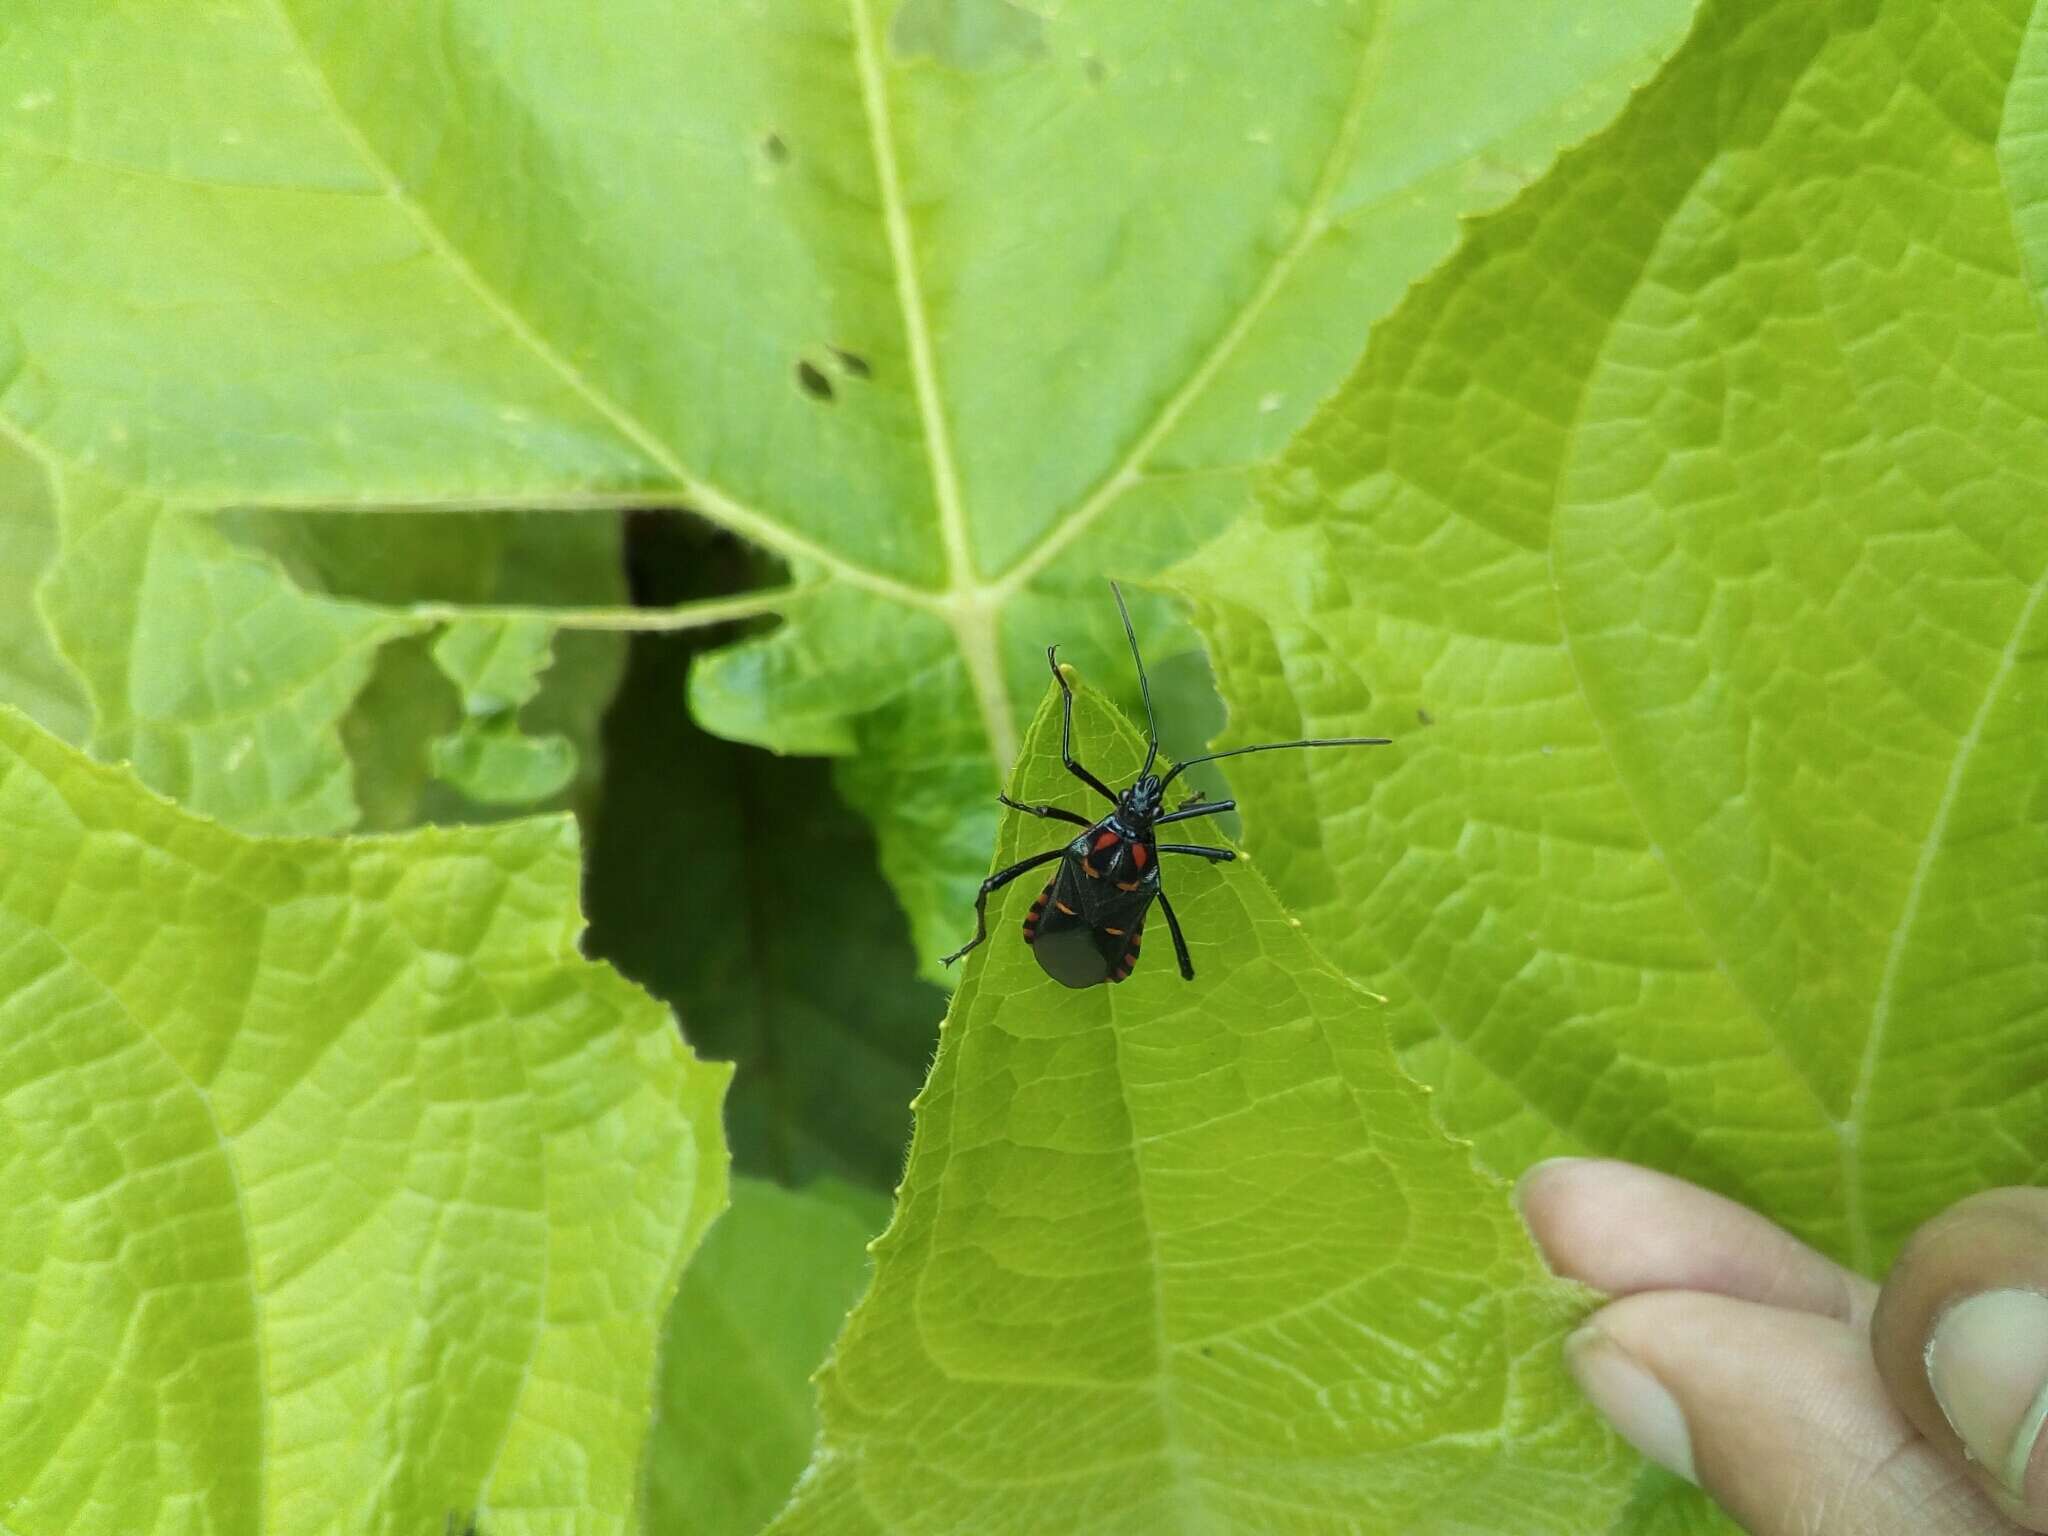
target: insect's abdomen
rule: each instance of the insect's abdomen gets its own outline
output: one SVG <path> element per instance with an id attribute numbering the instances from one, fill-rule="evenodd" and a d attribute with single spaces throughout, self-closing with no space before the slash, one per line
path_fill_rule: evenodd
<path id="1" fill-rule="evenodd" d="M 1128 978 L 1139 956 L 1142 939 L 1143 926 L 1142 921 L 1131 929 L 1120 956 L 1110 970 L 1107 979 L 1112 983 L 1118 983 Z"/>
<path id="2" fill-rule="evenodd" d="M 1037 939 L 1039 926 L 1045 909 L 1053 896 L 1058 877 L 1056 873 L 1048 882 L 1029 910 L 1022 924 L 1023 939 L 1029 945 L 1034 945 Z"/>

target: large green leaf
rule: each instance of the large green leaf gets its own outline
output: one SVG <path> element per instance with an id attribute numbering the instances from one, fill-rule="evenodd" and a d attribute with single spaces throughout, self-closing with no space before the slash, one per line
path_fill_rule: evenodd
<path id="1" fill-rule="evenodd" d="M 2048 1153 L 2048 761 L 2040 727 L 2048 674 L 2048 364 L 2038 291 L 2041 160 L 2040 24 L 2020 1 L 1930 15 L 1912 3 L 1722 0 L 1665 74 L 1606 132 L 1497 217 L 1377 331 L 1369 359 L 1286 457 L 1252 519 L 1178 577 L 1199 604 L 1238 739 L 1364 727 L 1400 735 L 1393 771 L 1374 779 L 1308 753 L 1244 761 L 1248 831 L 1276 885 L 1343 965 L 1387 991 L 1409 1065 L 1443 1087 L 1440 1109 L 1506 1171 L 1546 1151 L 1595 1148 L 1674 1169 L 1752 1202 L 1855 1266 L 1875 1273 L 1919 1220 L 1967 1191 L 2040 1178 Z"/>
<path id="2" fill-rule="evenodd" d="M 1563 1376 L 1556 1341 L 1585 1301 L 1544 1272 L 1501 1187 L 1436 1127 L 1420 1088 L 1397 1070 L 1376 999 L 1321 961 L 1251 867 L 1176 859 L 1166 874 L 1199 978 L 1182 981 L 1157 912 L 1138 971 L 1124 984 L 1070 992 L 1041 974 L 1016 929 L 1039 884 L 1026 878 L 992 904 L 990 943 L 970 959 L 943 1032 L 892 1225 L 876 1246 L 876 1278 L 824 1373 L 822 1445 L 777 1536 L 1004 1533 L 1553 1532 L 1584 1536 L 1621 1505 L 1629 1471 Z M 1028 801 L 1080 802 L 1085 792 L 1059 766 L 1056 694 L 1032 726 L 1012 791 Z M 1102 772 L 1133 773 L 1142 744 L 1087 692 L 1076 715 L 1080 751 Z M 999 864 L 1062 842 L 1059 825 L 1010 816 L 997 849 Z"/>
<path id="3" fill-rule="evenodd" d="M 691 1059 L 665 1010 L 577 952 L 577 843 L 566 818 L 348 842 L 250 840 L 195 819 L 0 710 L 0 1233 L 0 1510 L 12 1535 L 437 1532 L 477 1510 L 491 1536 L 576 1530 L 632 1531 L 660 1314 L 685 1256 L 725 1197 L 725 1156 L 716 1121 L 727 1069 Z"/>
<path id="4" fill-rule="evenodd" d="M 43 582 L 45 618 L 93 701 L 99 750 L 133 756 L 148 780 L 247 826 L 336 827 L 354 808 L 337 729 L 380 648 L 419 622 L 294 595 L 187 526 L 215 508 L 688 505 L 787 559 L 800 595 L 759 599 L 787 625 L 701 669 L 695 704 L 713 729 L 790 751 L 858 752 L 842 784 L 879 827 L 885 863 L 929 956 L 971 885 L 994 824 L 987 803 L 1054 638 L 1091 664 L 1115 654 L 1096 577 L 1157 571 L 1237 512 L 1247 468 L 1272 454 L 1352 361 L 1368 323 L 1450 248 L 1459 214 L 1498 203 L 1609 114 L 1676 39 L 1690 0 L 1633 0 L 1588 20 L 1571 0 L 1428 0 L 1404 7 L 1288 0 L 1250 19 L 1235 0 L 1072 0 L 1041 13 L 991 0 L 791 0 L 682 9 L 658 0 L 361 6 L 337 0 L 139 5 L 17 6 L 1 58 L 0 427 L 42 460 L 66 533 Z M 201 628 L 197 615 L 232 599 L 239 624 Z M 1189 645 L 1150 612 L 1160 658 Z"/>
<path id="5" fill-rule="evenodd" d="M 797 1191 L 756 1179 L 736 1178 L 731 1203 L 691 1263 L 671 1312 L 656 1417 L 649 1439 L 644 1512 L 649 1536 L 755 1536 L 782 1506 L 811 1454 L 817 1426 L 812 1378 L 868 1278 L 867 1243 L 887 1220 L 888 1202 L 868 1191 L 826 1180 Z"/>

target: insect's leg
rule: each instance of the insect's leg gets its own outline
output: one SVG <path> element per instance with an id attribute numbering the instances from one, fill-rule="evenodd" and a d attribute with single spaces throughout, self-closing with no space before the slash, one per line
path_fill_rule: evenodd
<path id="1" fill-rule="evenodd" d="M 990 876 L 982 883 L 976 899 L 977 927 L 974 937 L 960 949 L 944 957 L 941 963 L 950 965 L 984 941 L 987 936 L 985 910 L 988 897 L 993 893 L 1025 873 L 1061 857 L 1067 851 L 1061 847 L 1019 862 Z"/>
<path id="2" fill-rule="evenodd" d="M 1213 802 L 1189 803 L 1156 818 L 1153 825 L 1159 826 L 1194 818 L 1214 815 L 1235 809 L 1234 798 Z"/>
<path id="3" fill-rule="evenodd" d="M 1192 981 L 1195 974 L 1185 939 L 1170 902 L 1162 890 L 1157 897 L 1160 906 L 1166 918 L 1175 948 L 1181 974 L 1185 980 Z"/>
<path id="4" fill-rule="evenodd" d="M 1113 803 L 1117 802 L 1118 796 L 1090 772 L 1075 760 L 1071 752 L 1071 724 L 1074 698 L 1071 688 L 1056 659 L 1057 646 L 1050 646 L 1047 651 L 1049 666 L 1063 693 L 1062 741 L 1061 745 L 1062 761 L 1067 770 Z"/>
<path id="5" fill-rule="evenodd" d="M 1000 804 L 1036 817 L 1061 820 L 1083 827 L 1095 825 L 1089 819 L 1077 813 L 1050 805 L 1031 805 L 1016 801 L 1005 794 L 999 794 L 997 798 Z"/>
<path id="6" fill-rule="evenodd" d="M 1238 854 L 1228 849 L 1203 845 L 1168 843 L 1159 843 L 1155 846 L 1160 853 L 1175 853 L 1199 856 L 1214 862 L 1226 862 L 1234 860 Z"/>

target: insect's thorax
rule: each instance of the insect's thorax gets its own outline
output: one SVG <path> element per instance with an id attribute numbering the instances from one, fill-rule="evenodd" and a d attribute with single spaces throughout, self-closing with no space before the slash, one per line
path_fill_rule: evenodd
<path id="1" fill-rule="evenodd" d="M 1067 847 L 1067 874 L 1063 884 L 1074 893 L 1069 899 L 1085 915 L 1092 916 L 1149 904 L 1160 884 L 1156 849 L 1151 844 L 1149 828 L 1137 829 L 1120 814 L 1114 813 L 1077 836 Z"/>

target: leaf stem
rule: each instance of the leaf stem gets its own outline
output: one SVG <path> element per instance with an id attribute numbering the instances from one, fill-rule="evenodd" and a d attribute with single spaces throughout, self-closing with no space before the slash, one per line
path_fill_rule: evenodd
<path id="1" fill-rule="evenodd" d="M 412 604 L 406 611 L 411 617 L 426 622 L 539 619 L 560 629 L 653 633 L 678 632 L 780 612 L 812 589 L 806 586 L 791 586 L 696 601 L 663 608 L 569 607 L 435 603 Z"/>

